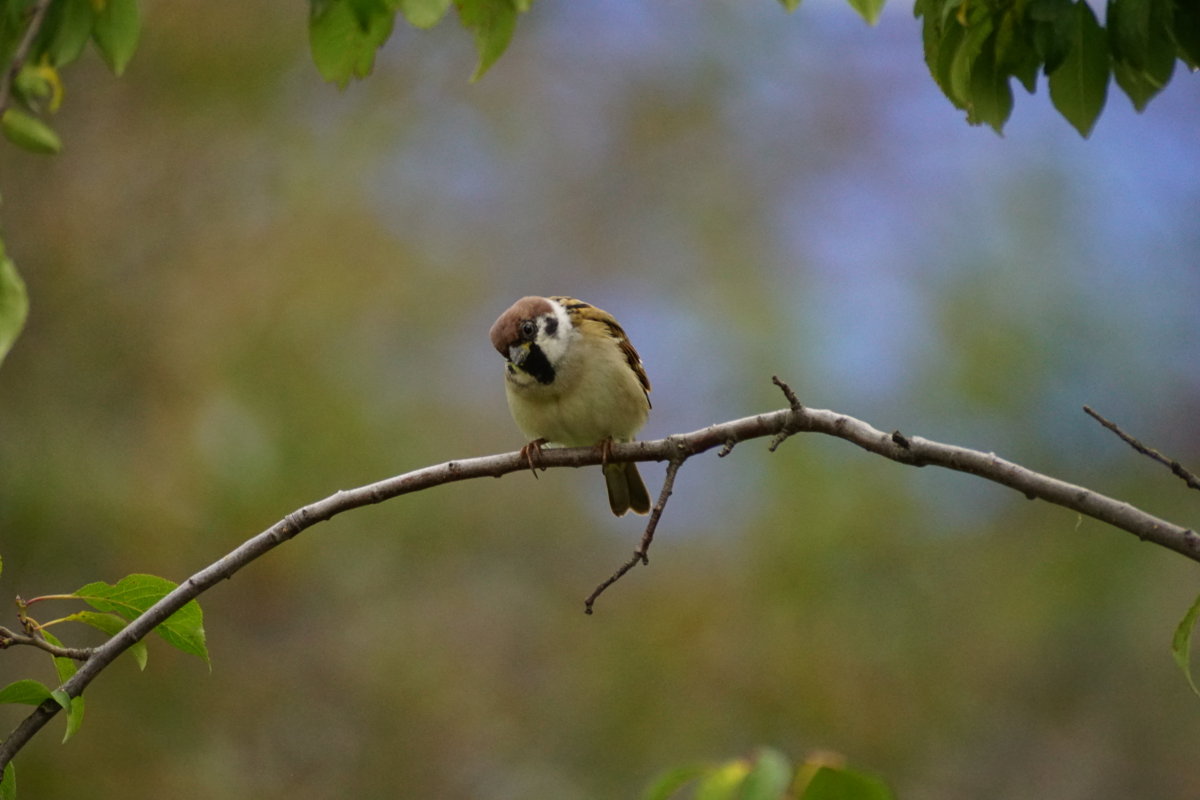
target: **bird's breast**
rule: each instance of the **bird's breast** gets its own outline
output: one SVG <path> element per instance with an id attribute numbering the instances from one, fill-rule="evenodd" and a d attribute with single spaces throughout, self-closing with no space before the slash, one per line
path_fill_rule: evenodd
<path id="1" fill-rule="evenodd" d="M 645 392 L 614 341 L 588 342 L 580 340 L 555 368 L 553 381 L 544 384 L 524 376 L 509 374 L 506 386 L 509 403 L 515 422 L 530 439 L 542 438 L 562 446 L 590 446 L 607 437 L 620 441 L 630 440 L 645 423 L 650 408 Z"/>

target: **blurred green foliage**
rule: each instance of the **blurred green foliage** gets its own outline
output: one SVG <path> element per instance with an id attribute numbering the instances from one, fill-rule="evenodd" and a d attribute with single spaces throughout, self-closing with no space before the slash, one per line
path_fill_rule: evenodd
<path id="1" fill-rule="evenodd" d="M 28 297 L 24 282 L 17 271 L 15 265 L 4 251 L 2 242 L 0 242 L 0 364 L 4 359 L 23 328 L 28 312 Z"/>
<path id="2" fill-rule="evenodd" d="M 1077 410 L 1088 401 L 1184 462 L 1200 463 L 1197 307 L 1196 155 L 1185 144 L 1195 91 L 1173 85 L 1145 119 L 1120 112 L 1085 145 L 1046 117 L 1022 118 L 1003 143 L 972 137 L 908 61 L 914 22 L 884 17 L 874 32 L 815 11 L 784 32 L 775 8 L 544 7 L 480 89 L 451 68 L 471 55 L 453 31 L 395 31 L 370 80 L 341 92 L 313 80 L 304 19 L 271 5 L 184 0 L 146 7 L 145 35 L 121 82 L 90 56 L 78 63 L 56 125 L 71 146 L 51 162 L 0 152 L 4 239 L 34 298 L 26 329 L 0 370 L 0 595 L 31 595 L 142 571 L 181 579 L 306 501 L 440 460 L 518 447 L 486 329 L 516 295 L 569 292 L 614 311 L 644 355 L 655 387 L 649 437 L 783 405 L 768 376 L 779 372 L 808 404 L 847 410 L 883 427 L 984 448 L 1186 521 L 1195 504 L 1166 472 L 1139 460 Z M 310 531 L 203 598 L 213 671 L 161 646 L 144 674 L 120 662 L 89 688 L 88 726 L 65 747 L 43 735 L 20 758 L 22 797 L 634 797 L 668 765 L 723 760 L 766 744 L 792 756 L 833 748 L 910 798 L 1194 796 L 1200 713 L 1168 650 L 1175 623 L 1197 593 L 1194 565 L 1086 520 L 960 476 L 899 468 L 835 442 L 797 436 L 771 456 L 752 444 L 684 468 L 649 566 L 629 574 L 588 618 L 581 599 L 629 553 L 641 530 L 609 516 L 594 469 L 449 486 L 337 518 Z M 41 660 L 5 651 L 0 684 L 31 675 L 52 682 Z"/>
<path id="3" fill-rule="evenodd" d="M 923 50 L 932 76 L 954 105 L 966 111 L 970 124 L 988 124 L 1001 133 L 1013 109 L 1012 78 L 1033 94 L 1039 71 L 1046 73 L 1052 104 L 1086 138 L 1106 103 L 1109 78 L 1113 78 L 1139 111 L 1171 81 L 1177 59 L 1194 71 L 1200 63 L 1200 13 L 1186 0 L 1109 0 L 1103 25 L 1086 0 L 1029 0 L 973 3 L 966 0 L 916 0 L 912 11 L 923 20 Z M 57 111 L 65 91 L 58 71 L 76 60 L 90 40 L 116 76 L 122 74 L 138 47 L 143 22 L 138 0 L 9 0 L 0 7 L 0 63 L 5 64 L 5 78 L 0 84 L 0 129 L 11 142 L 31 152 L 54 154 L 63 148 L 59 136 L 39 114 Z M 415 29 L 433 29 L 454 5 L 460 24 L 473 33 L 478 61 L 471 80 L 478 81 L 509 48 L 519 15 L 529 11 L 533 0 L 309 0 L 308 38 L 312 59 L 323 78 L 342 87 L 373 72 L 377 53 L 391 38 L 398 14 Z M 850 6 L 872 25 L 878 23 L 885 0 L 848 0 Z M 788 13 L 798 9 L 800 0 L 779 0 Z"/>
<path id="4" fill-rule="evenodd" d="M 801 800 L 892 800 L 893 796 L 885 784 L 877 778 L 847 768 L 835 754 L 818 753 L 808 760 L 794 767 L 786 756 L 769 748 L 762 748 L 751 757 L 706 765 L 674 768 L 657 777 L 641 796 L 643 800 L 682 800 L 685 796 L 697 800 L 783 800 L 788 797 Z"/>

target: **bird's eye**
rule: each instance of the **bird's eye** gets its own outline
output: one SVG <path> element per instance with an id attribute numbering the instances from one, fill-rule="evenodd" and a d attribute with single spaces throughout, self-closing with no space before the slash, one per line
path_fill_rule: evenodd
<path id="1" fill-rule="evenodd" d="M 520 327 L 520 332 L 523 338 L 530 340 L 533 339 L 537 331 L 537 325 L 531 320 L 525 320 Z"/>

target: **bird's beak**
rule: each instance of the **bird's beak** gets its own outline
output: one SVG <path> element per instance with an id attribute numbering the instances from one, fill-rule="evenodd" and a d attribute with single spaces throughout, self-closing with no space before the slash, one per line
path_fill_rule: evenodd
<path id="1" fill-rule="evenodd" d="M 528 356 L 529 352 L 529 342 L 522 342 L 522 343 L 511 345 L 508 350 L 510 362 L 516 366 L 521 367 Z"/>

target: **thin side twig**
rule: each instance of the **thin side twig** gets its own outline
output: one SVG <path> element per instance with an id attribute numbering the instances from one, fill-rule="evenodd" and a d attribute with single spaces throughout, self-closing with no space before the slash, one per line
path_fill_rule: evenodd
<path id="1" fill-rule="evenodd" d="M 17 645 L 23 645 L 32 646 L 47 652 L 56 657 L 67 658 L 80 661 L 86 661 L 94 653 L 94 648 L 77 648 L 54 645 L 40 636 L 21 634 L 4 627 L 0 627 L 0 650 Z"/>
<path id="2" fill-rule="evenodd" d="M 613 574 L 598 585 L 585 600 L 585 614 L 592 614 L 595 601 L 606 589 L 617 581 L 638 563 L 648 566 L 648 551 L 667 501 L 673 491 L 673 487 L 678 470 L 686 459 L 686 455 L 669 461 L 663 485 L 658 500 L 652 510 L 638 547 L 630 559 L 620 566 Z"/>
<path id="3" fill-rule="evenodd" d="M 1200 477 L 1184 467 L 1177 460 L 1167 457 L 1157 450 L 1146 445 L 1120 428 L 1117 424 L 1105 418 L 1086 404 L 1082 409 L 1106 428 L 1114 433 L 1136 451 L 1169 468 L 1173 474 L 1185 481 L 1189 488 L 1200 490 Z"/>
<path id="4" fill-rule="evenodd" d="M 791 411 L 798 416 L 803 413 L 804 409 L 793 389 L 774 374 L 771 381 L 781 390 L 789 404 Z M 790 420 L 777 432 L 768 445 L 768 451 L 774 453 L 781 444 L 793 434 L 803 430 Z"/>

